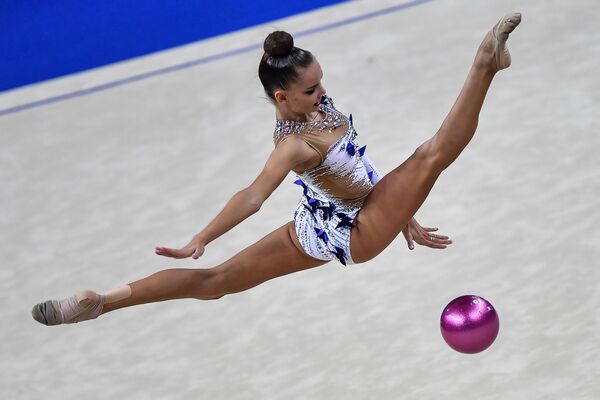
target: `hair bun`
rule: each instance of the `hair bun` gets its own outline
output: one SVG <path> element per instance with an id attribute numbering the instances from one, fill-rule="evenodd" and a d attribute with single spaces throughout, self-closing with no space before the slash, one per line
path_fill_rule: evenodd
<path id="1" fill-rule="evenodd" d="M 264 42 L 264 51 L 269 55 L 273 57 L 283 57 L 288 56 L 291 52 L 294 46 L 294 42 L 292 36 L 288 33 L 284 31 L 275 31 L 268 35 Z"/>

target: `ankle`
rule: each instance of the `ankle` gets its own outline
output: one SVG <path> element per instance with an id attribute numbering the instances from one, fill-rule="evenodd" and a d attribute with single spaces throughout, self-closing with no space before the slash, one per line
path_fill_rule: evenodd
<path id="1" fill-rule="evenodd" d="M 76 295 L 78 303 L 83 307 L 86 307 L 93 303 L 97 300 L 97 293 L 91 290 L 82 290 L 78 292 L 77 291 Z"/>
<path id="2" fill-rule="evenodd" d="M 490 65 L 485 65 L 474 63 L 471 68 L 468 75 L 476 81 L 479 82 L 491 82 L 498 71 Z"/>
<path id="3" fill-rule="evenodd" d="M 498 71 L 499 70 L 492 65 L 490 64 L 479 64 L 475 63 L 473 66 L 473 72 L 479 76 L 483 77 L 484 78 L 492 78 Z"/>
<path id="4" fill-rule="evenodd" d="M 113 303 L 127 298 L 131 296 L 132 290 L 130 285 L 126 285 L 113 289 L 105 293 L 105 303 Z"/>

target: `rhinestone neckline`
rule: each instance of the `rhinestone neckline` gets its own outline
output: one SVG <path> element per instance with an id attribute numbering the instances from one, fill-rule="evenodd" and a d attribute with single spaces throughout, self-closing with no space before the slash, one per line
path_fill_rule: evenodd
<path id="1" fill-rule="evenodd" d="M 328 130 L 330 134 L 335 129 L 341 125 L 345 117 L 335 109 L 327 107 L 323 104 L 321 104 L 318 109 L 326 114 L 325 115 L 322 120 L 314 121 L 303 121 L 283 120 L 277 119 L 275 129 L 274 136 L 277 138 L 282 135 L 297 134 L 305 130 L 308 132 L 313 132 L 315 131 L 320 132 L 326 130 Z"/>

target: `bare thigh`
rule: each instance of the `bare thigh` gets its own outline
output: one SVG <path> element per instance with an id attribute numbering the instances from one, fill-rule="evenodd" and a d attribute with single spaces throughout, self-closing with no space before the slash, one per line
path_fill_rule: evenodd
<path id="1" fill-rule="evenodd" d="M 355 220 L 355 225 L 352 229 L 350 246 L 353 260 L 358 263 L 368 261 L 383 251 L 397 236 L 423 203 L 441 172 L 441 169 L 436 166 L 431 157 L 426 156 L 420 148 L 403 163 L 381 179 L 370 193 Z"/>
<path id="2" fill-rule="evenodd" d="M 301 247 L 296 234 L 292 220 L 261 239 L 257 242 L 241 251 L 225 262 L 211 269 L 221 282 L 220 286 L 225 294 L 240 292 L 260 284 L 268 280 L 285 275 L 323 265 L 329 262 L 314 258 L 305 253 Z"/>

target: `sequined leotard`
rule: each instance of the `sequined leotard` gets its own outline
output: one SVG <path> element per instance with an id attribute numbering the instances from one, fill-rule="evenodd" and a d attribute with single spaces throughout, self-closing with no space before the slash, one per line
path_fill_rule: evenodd
<path id="1" fill-rule="evenodd" d="M 352 115 L 346 117 L 335 108 L 332 99 L 324 95 L 319 108 L 325 115 L 322 121 L 310 122 L 277 120 L 273 139 L 276 146 L 291 135 L 297 135 L 320 154 L 322 163 L 315 167 L 297 174 L 298 179 L 294 183 L 302 187 L 303 193 L 294 213 L 295 230 L 301 245 L 308 254 L 318 259 L 331 260 L 335 258 L 344 265 L 354 264 L 350 251 L 350 234 L 354 219 L 361 208 L 366 198 L 382 175 L 365 154 L 366 146 L 360 147 L 356 139 L 357 133 L 353 126 Z"/>

